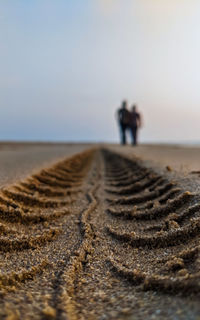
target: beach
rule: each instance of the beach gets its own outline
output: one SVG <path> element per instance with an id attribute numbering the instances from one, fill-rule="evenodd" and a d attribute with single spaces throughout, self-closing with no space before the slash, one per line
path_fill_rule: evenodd
<path id="1" fill-rule="evenodd" d="M 139 158 L 144 161 L 149 161 L 158 166 L 163 167 L 170 166 L 172 170 L 175 170 L 179 172 L 189 173 L 192 171 L 200 171 L 200 165 L 199 161 L 200 157 L 200 147 L 196 146 L 189 145 L 185 145 L 155 144 L 151 145 L 150 143 L 145 145 L 140 145 L 135 147 L 130 145 L 124 147 L 122 146 L 113 146 L 113 150 L 119 151 L 125 154 L 133 154 Z"/>
<path id="2" fill-rule="evenodd" d="M 137 147 L 101 144 L 1 143 L 0 148 L 0 175 L 1 179 L 0 202 L 0 319 L 130 319 L 198 319 L 200 312 L 199 302 L 200 278 L 199 268 L 200 264 L 200 196 L 199 189 L 200 177 L 198 160 L 200 155 L 200 148 L 196 147 L 165 145 L 141 145 Z"/>
<path id="3" fill-rule="evenodd" d="M 82 151 L 90 147 L 90 145 L 84 144 L 44 143 L 27 143 L 21 142 L 17 143 L 13 142 L 2 142 L 0 145 L 0 182 L 1 186 L 7 185 L 24 178 L 29 175 L 38 170 L 42 168 L 50 165 L 64 158 L 74 154 Z"/>
<path id="4" fill-rule="evenodd" d="M 41 143 L 19 143 L 5 142 L 0 144 L 0 180 L 1 186 L 12 183 L 13 182 L 22 179 L 43 167 L 53 164 L 55 162 L 92 147 L 104 146 L 128 156 L 134 155 L 146 163 L 150 165 L 160 166 L 162 168 L 169 166 L 173 170 L 180 172 L 189 173 L 193 171 L 200 171 L 200 166 L 199 162 L 200 154 L 200 147 L 175 145 L 140 145 L 136 147 L 132 147 L 131 145 L 123 146 L 109 144 L 111 145 L 101 144 L 87 144 Z"/>

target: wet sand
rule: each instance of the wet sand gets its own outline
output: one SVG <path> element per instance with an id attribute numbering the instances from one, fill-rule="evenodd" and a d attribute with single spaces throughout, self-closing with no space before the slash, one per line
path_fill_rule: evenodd
<path id="1" fill-rule="evenodd" d="M 197 151 L 189 168 L 178 167 L 175 171 L 175 157 L 177 166 L 185 163 L 172 147 L 168 147 L 168 159 L 163 154 L 158 160 L 159 147 L 142 146 L 135 148 L 112 145 L 102 147 L 90 146 L 90 150 L 83 151 L 86 146 L 44 145 L 26 146 L 22 144 L 13 150 L 3 150 L 5 159 L 12 151 L 13 161 L 9 165 L 14 168 L 13 175 L 9 175 L 6 186 L 0 190 L 0 319 L 43 319 L 100 320 L 121 319 L 125 320 L 146 319 L 171 319 L 175 320 L 199 319 L 200 313 L 199 299 L 200 291 L 200 210 L 199 173 L 190 173 L 195 167 Z M 17 166 L 14 160 L 16 151 L 16 158 L 21 159 Z M 6 178 L 6 164 L 1 169 Z M 190 157 L 191 149 L 183 150 Z M 173 157 L 170 161 L 170 151 Z M 14 175 L 15 170 L 19 172 Z"/>

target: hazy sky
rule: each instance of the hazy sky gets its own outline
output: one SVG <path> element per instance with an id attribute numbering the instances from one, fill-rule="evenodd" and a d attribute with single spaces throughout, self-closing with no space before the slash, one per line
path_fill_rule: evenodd
<path id="1" fill-rule="evenodd" d="M 200 0 L 194 0 L 13 0 L 0 0 L 0 139 L 30 140 L 111 141 L 118 141 L 118 130 L 114 115 L 122 100 L 126 98 L 130 104 L 137 103 L 144 119 L 144 127 L 141 131 L 140 141 L 171 141 L 200 140 Z"/>

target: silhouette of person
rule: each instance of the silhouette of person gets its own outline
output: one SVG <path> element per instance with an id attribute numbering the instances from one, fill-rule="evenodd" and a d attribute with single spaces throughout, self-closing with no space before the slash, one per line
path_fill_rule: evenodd
<path id="1" fill-rule="evenodd" d="M 118 119 L 120 131 L 121 140 L 121 144 L 125 145 L 126 143 L 126 132 L 129 127 L 130 119 L 130 113 L 127 108 L 127 101 L 123 100 L 121 108 L 118 111 Z"/>
<path id="2" fill-rule="evenodd" d="M 139 112 L 137 110 L 137 106 L 135 105 L 133 105 L 130 114 L 130 128 L 132 141 L 132 145 L 137 145 L 137 138 L 138 128 L 142 127 L 141 126 L 141 116 Z"/>

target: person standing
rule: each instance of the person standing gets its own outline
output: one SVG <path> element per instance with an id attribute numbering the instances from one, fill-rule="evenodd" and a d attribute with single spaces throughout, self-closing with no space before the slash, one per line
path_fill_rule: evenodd
<path id="1" fill-rule="evenodd" d="M 126 132 L 129 127 L 130 121 L 130 113 L 127 108 L 127 101 L 123 100 L 121 108 L 118 111 L 118 119 L 120 131 L 121 140 L 121 144 L 125 145 L 126 143 Z"/>
<path id="2" fill-rule="evenodd" d="M 130 128 L 132 141 L 132 145 L 137 145 L 137 142 L 138 128 L 142 127 L 141 126 L 141 116 L 139 112 L 137 110 L 137 106 L 135 105 L 133 105 L 130 114 Z"/>

